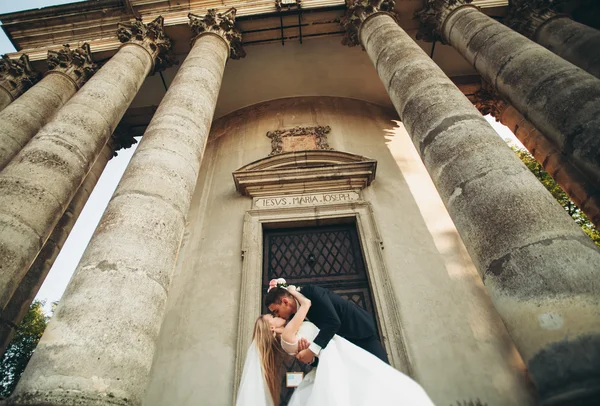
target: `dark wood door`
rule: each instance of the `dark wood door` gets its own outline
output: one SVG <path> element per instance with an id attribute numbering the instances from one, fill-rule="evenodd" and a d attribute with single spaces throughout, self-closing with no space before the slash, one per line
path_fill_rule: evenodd
<path id="1" fill-rule="evenodd" d="M 265 295 L 270 279 L 285 278 L 288 283 L 300 286 L 310 284 L 324 287 L 353 302 L 371 313 L 375 317 L 366 271 L 355 224 L 271 230 L 264 230 L 263 253 L 263 295 Z M 301 364 L 291 357 L 286 364 L 287 370 L 308 372 L 311 368 Z M 293 391 L 285 387 L 285 375 L 282 382 L 281 405 L 287 405 Z M 264 313 L 269 310 L 264 308 Z"/>

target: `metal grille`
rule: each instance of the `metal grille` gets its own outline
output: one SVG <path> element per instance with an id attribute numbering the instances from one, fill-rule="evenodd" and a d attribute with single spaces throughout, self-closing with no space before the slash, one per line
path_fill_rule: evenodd
<path id="1" fill-rule="evenodd" d="M 327 288 L 368 311 L 374 315 L 374 311 L 361 249 L 355 225 L 350 225 L 287 229 L 265 230 L 264 235 L 263 270 L 263 293 L 267 289 L 269 280 L 276 278 L 285 278 L 288 282 L 299 286 L 311 284 Z M 287 371 L 303 371 L 305 374 L 310 371 L 310 366 L 305 366 L 293 358 L 286 362 Z M 286 406 L 293 393 L 293 388 L 285 388 L 285 374 L 282 381 L 281 406 Z M 264 313 L 269 310 L 264 308 Z"/>

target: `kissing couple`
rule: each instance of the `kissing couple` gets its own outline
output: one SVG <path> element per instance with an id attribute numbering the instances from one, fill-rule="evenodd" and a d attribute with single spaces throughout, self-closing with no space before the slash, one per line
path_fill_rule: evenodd
<path id="1" fill-rule="evenodd" d="M 276 406 L 280 405 L 281 380 L 285 354 L 293 355 L 301 362 L 318 366 L 304 377 L 290 399 L 289 406 L 330 406 L 337 405 L 350 406 L 385 405 L 434 406 L 432 402 L 420 385 L 388 364 L 387 356 L 377 336 L 377 332 L 373 318 L 366 310 L 326 289 L 311 284 L 300 288 L 288 286 L 285 280 L 281 278 L 270 282 L 265 304 L 271 313 L 259 316 L 255 323 L 252 343 L 248 351 L 237 396 L 236 406 Z"/>

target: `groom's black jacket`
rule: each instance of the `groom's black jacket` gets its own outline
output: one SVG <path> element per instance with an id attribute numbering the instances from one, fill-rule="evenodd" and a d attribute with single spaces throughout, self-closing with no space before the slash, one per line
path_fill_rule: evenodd
<path id="1" fill-rule="evenodd" d="M 357 305 L 345 299 L 326 289 L 312 285 L 308 285 L 301 288 L 300 293 L 312 301 L 312 303 L 307 315 L 308 319 L 318 327 L 320 331 L 313 342 L 323 348 L 325 348 L 335 333 L 351 341 L 369 338 L 376 337 L 376 329 L 372 315 Z"/>

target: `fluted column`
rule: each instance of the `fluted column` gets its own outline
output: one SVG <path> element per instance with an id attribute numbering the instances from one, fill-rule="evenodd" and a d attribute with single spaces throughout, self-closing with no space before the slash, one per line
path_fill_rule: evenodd
<path id="1" fill-rule="evenodd" d="M 597 282 L 600 251 L 516 156 L 464 95 L 396 22 L 389 14 L 376 11 L 372 0 L 350 2 L 349 14 L 343 21 L 350 31 L 345 41 L 352 43 L 354 38 L 360 39 L 375 67 L 399 115 L 414 143 L 472 258 L 499 313 L 528 367 L 532 377 L 543 395 L 566 392 L 571 384 L 575 387 L 595 389 L 600 381 L 588 384 L 585 379 L 595 380 L 600 353 L 600 293 Z M 386 2 L 386 9 L 393 9 L 393 2 Z"/>
<path id="2" fill-rule="evenodd" d="M 505 24 L 515 30 L 570 62 L 595 76 L 600 78 L 600 31 L 572 20 L 567 14 L 563 14 L 553 10 L 552 3 L 547 1 L 543 2 L 536 0 L 513 0 L 509 9 L 509 14 Z"/>
<path id="3" fill-rule="evenodd" d="M 12 59 L 5 55 L 3 55 L 0 61 L 0 112 L 5 108 L 39 80 L 40 75 L 32 69 L 27 55 L 23 54 L 18 60 Z"/>
<path id="4" fill-rule="evenodd" d="M 498 96 L 488 83 L 484 83 L 480 91 L 475 94 L 474 104 L 483 115 L 490 114 L 498 121 L 509 128 L 512 132 L 564 191 L 569 197 L 588 217 L 596 227 L 600 227 L 600 191 L 575 167 L 564 157 L 556 147 L 511 105 Z"/>
<path id="5" fill-rule="evenodd" d="M 44 78 L 6 108 L 0 112 L 0 170 L 4 168 L 10 161 L 74 94 L 93 73 L 96 67 L 92 60 L 89 45 L 86 43 L 82 46 L 73 50 L 66 44 L 60 51 L 48 51 L 48 64 L 49 70 Z"/>
<path id="6" fill-rule="evenodd" d="M 439 35 L 442 41 L 451 45 L 469 61 L 487 82 L 541 132 L 583 173 L 600 189 L 600 80 L 525 37 L 484 14 L 476 7 L 469 4 L 471 0 L 428 0 L 427 7 L 420 12 L 424 30 Z"/>
<path id="7" fill-rule="evenodd" d="M 161 17 L 146 26 L 139 21 L 119 29 L 119 38 L 126 43 L 65 105 L 46 126 L 41 129 L 0 174 L 0 308 L 4 308 L 57 223 L 150 71 L 164 62 L 161 56 L 170 48 L 170 41 L 164 37 Z"/>
<path id="8" fill-rule="evenodd" d="M 80 399 L 85 399 L 86 404 L 140 405 L 147 382 L 172 275 L 184 229 L 185 221 L 195 186 L 206 141 L 208 136 L 226 62 L 229 56 L 236 58 L 244 54 L 240 44 L 241 35 L 233 28 L 235 9 L 219 15 L 213 9 L 204 17 L 190 16 L 195 36 L 191 50 L 179 70 L 150 123 L 56 311 L 16 391 L 14 403 L 19 404 L 75 404 Z"/>
<path id="9" fill-rule="evenodd" d="M 21 323 L 55 261 L 101 175 L 109 160 L 114 156 L 114 143 L 109 140 L 80 187 L 63 215 L 59 221 L 34 262 L 20 283 L 17 289 L 2 312 L 2 319 L 0 323 L 0 355 L 3 354 L 14 335 L 16 327 Z"/>

